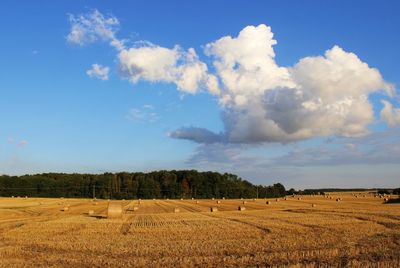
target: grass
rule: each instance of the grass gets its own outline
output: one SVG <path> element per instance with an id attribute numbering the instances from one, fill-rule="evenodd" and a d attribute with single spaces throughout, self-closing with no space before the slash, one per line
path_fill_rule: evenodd
<path id="1" fill-rule="evenodd" d="M 122 219 L 106 219 L 108 202 L 104 200 L 98 200 L 95 206 L 91 200 L 77 199 L 63 199 L 70 205 L 68 212 L 59 211 L 66 205 L 58 205 L 59 199 L 32 198 L 24 199 L 0 198 L 0 267 L 19 266 L 40 267 L 59 266 L 69 267 L 116 266 L 164 266 L 168 267 L 185 266 L 328 266 L 340 267 L 344 266 L 365 267 L 371 266 L 392 267 L 400 267 L 400 204 L 383 204 L 382 200 L 369 194 L 364 197 L 355 198 L 351 193 L 332 193 L 333 199 L 328 199 L 321 196 L 302 196 L 301 200 L 290 197 L 277 203 L 275 199 L 239 200 L 225 200 L 217 205 L 215 200 L 202 200 L 198 203 L 194 200 L 141 200 L 140 204 L 136 201 L 115 201 L 127 210 Z M 238 206 L 243 205 L 243 201 L 247 201 L 245 211 L 238 211 Z M 219 212 L 211 213 L 210 207 L 217 207 Z M 88 210 L 93 210 L 94 216 L 88 216 Z M 133 211 L 129 209 L 135 206 L 140 209 Z M 341 202 L 334 201 L 339 197 L 343 198 Z M 179 209 L 180 213 L 174 213 L 175 208 Z M 273 205 L 266 205 L 266 201 L 270 201 Z"/>

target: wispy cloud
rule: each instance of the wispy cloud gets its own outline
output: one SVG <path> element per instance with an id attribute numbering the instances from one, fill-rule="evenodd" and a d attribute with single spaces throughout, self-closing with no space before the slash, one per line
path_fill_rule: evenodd
<path id="1" fill-rule="evenodd" d="M 26 140 L 21 140 L 20 142 L 19 140 L 18 146 L 23 147 L 28 145 L 30 143 Z"/>
<path id="2" fill-rule="evenodd" d="M 130 109 L 127 115 L 126 116 L 127 119 L 133 122 L 149 123 L 153 123 L 157 121 L 159 118 L 158 114 L 154 111 L 154 106 L 150 105 L 146 104 L 148 105 L 143 105 L 142 107 Z"/>
<path id="3" fill-rule="evenodd" d="M 97 64 L 93 64 L 91 68 L 92 69 L 87 70 L 87 72 L 86 72 L 89 77 L 95 77 L 101 80 L 105 81 L 109 79 L 109 73 L 110 69 L 109 67 L 105 67 L 101 65 Z"/>
<path id="4" fill-rule="evenodd" d="M 107 41 L 115 48 L 118 50 L 124 49 L 124 41 L 117 38 L 116 33 L 118 29 L 120 24 L 118 19 L 114 16 L 110 15 L 106 16 L 99 12 L 99 11 L 95 9 L 90 12 L 85 14 L 81 14 L 76 16 L 71 14 L 69 15 L 69 19 L 71 26 L 70 31 L 66 38 L 69 43 L 79 45 L 83 45 L 92 43 L 98 40 Z"/>

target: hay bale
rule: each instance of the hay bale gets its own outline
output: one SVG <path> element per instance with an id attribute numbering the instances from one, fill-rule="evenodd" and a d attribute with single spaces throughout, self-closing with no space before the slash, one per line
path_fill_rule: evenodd
<path id="1" fill-rule="evenodd" d="M 93 205 L 97 205 L 98 203 L 99 202 L 94 202 Z"/>
<path id="2" fill-rule="evenodd" d="M 384 202 L 387 203 L 389 200 L 389 198 L 384 198 Z"/>
<path id="3" fill-rule="evenodd" d="M 212 198 L 212 200 L 215 200 L 215 198 Z"/>
<path id="4" fill-rule="evenodd" d="M 210 212 L 217 212 L 218 210 L 218 208 L 216 207 L 211 207 L 210 210 Z"/>
<path id="5" fill-rule="evenodd" d="M 287 198 L 285 196 L 284 200 L 287 201 Z"/>
<path id="6" fill-rule="evenodd" d="M 183 198 L 179 199 L 182 201 L 183 201 Z"/>
<path id="7" fill-rule="evenodd" d="M 281 200 L 278 198 L 277 197 L 276 202 L 279 202 Z"/>
<path id="8" fill-rule="evenodd" d="M 67 206 L 63 208 L 60 210 L 64 212 L 69 210 L 69 207 Z"/>
<path id="9" fill-rule="evenodd" d="M 341 199 L 339 198 L 337 198 L 336 201 L 337 202 L 341 201 Z"/>
<path id="10" fill-rule="evenodd" d="M 140 209 L 139 208 L 138 206 L 134 206 L 132 209 L 134 210 L 132 211 L 136 211 Z"/>
<path id="11" fill-rule="evenodd" d="M 301 200 L 303 198 L 299 197 L 298 196 L 298 200 Z"/>
<path id="12" fill-rule="evenodd" d="M 222 202 L 218 200 L 218 201 L 215 202 L 218 204 L 220 204 Z"/>
<path id="13" fill-rule="evenodd" d="M 196 201 L 196 204 L 199 204 L 199 201 Z"/>
<path id="14" fill-rule="evenodd" d="M 243 200 L 242 204 L 246 204 L 248 202 L 244 201 Z"/>
<path id="15" fill-rule="evenodd" d="M 178 208 L 174 208 L 174 213 L 179 213 L 180 211 L 180 209 Z"/>
<path id="16" fill-rule="evenodd" d="M 14 196 L 11 196 L 11 198 L 14 198 Z"/>
<path id="17" fill-rule="evenodd" d="M 312 207 L 316 207 L 316 204 L 312 204 Z"/>
<path id="18" fill-rule="evenodd" d="M 238 209 L 240 211 L 244 211 L 246 208 L 243 206 L 239 206 Z"/>
<path id="19" fill-rule="evenodd" d="M 257 199 L 255 198 L 253 199 L 254 203 Z"/>
<path id="20" fill-rule="evenodd" d="M 122 217 L 123 210 L 121 205 L 116 203 L 109 203 L 108 205 L 107 214 L 107 218 L 111 219 L 120 218 Z"/>
<path id="21" fill-rule="evenodd" d="M 267 201 L 266 204 L 269 205 L 272 203 L 269 201 Z"/>
<path id="22" fill-rule="evenodd" d="M 29 198 L 27 197 L 29 196 L 25 196 L 25 199 Z"/>
<path id="23" fill-rule="evenodd" d="M 222 197 L 223 200 L 225 200 L 225 197 Z"/>
<path id="24" fill-rule="evenodd" d="M 88 213 L 89 216 L 93 216 L 94 214 L 94 210 L 89 210 Z"/>

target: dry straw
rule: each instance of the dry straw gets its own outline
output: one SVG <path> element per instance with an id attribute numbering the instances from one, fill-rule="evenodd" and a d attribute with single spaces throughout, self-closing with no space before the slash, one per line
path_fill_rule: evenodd
<path id="1" fill-rule="evenodd" d="M 122 211 L 122 206 L 119 204 L 113 203 L 109 203 L 108 205 L 107 214 L 107 218 L 111 219 L 120 218 L 122 217 L 123 209 Z"/>

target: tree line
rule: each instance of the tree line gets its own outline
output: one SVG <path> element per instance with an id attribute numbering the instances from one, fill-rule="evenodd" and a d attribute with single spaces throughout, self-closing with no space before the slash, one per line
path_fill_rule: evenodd
<path id="1" fill-rule="evenodd" d="M 145 199 L 154 198 L 247 198 L 268 198 L 285 196 L 285 187 L 279 183 L 274 184 L 270 186 L 254 185 L 248 181 L 241 178 L 236 175 L 227 173 L 221 174 L 217 172 L 201 172 L 194 170 L 174 170 L 170 171 L 163 170 L 146 173 L 140 172 L 127 172 L 96 174 L 85 174 L 47 173 L 31 175 L 13 176 L 4 175 L 0 176 L 0 196 L 58 197 L 83 198 L 126 199 L 134 199 L 141 198 Z"/>

